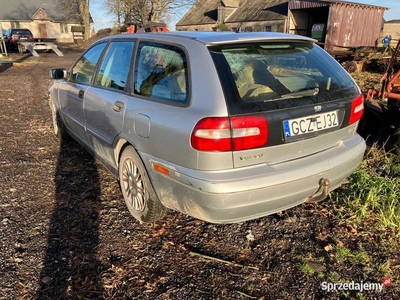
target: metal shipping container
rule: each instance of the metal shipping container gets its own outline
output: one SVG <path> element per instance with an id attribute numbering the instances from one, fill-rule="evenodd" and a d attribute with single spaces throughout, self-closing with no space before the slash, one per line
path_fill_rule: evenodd
<path id="1" fill-rule="evenodd" d="M 343 47 L 375 46 L 380 37 L 383 24 L 383 14 L 388 8 L 345 1 L 323 0 L 289 0 L 289 32 L 291 33 L 312 36 L 313 25 L 318 24 L 325 24 L 324 35 L 321 42 L 325 43 L 325 50 L 330 51 L 339 50 Z"/>

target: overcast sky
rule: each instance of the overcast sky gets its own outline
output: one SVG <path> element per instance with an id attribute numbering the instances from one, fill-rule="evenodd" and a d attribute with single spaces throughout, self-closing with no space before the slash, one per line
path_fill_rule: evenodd
<path id="1" fill-rule="evenodd" d="M 353 2 L 389 8 L 389 10 L 385 11 L 384 16 L 385 20 L 387 21 L 395 19 L 400 19 L 400 0 L 352 0 L 347 2 Z M 94 26 L 96 31 L 103 28 L 112 27 L 116 25 L 116 20 L 113 20 L 100 4 L 97 4 L 102 1 L 96 0 L 92 2 L 91 11 L 94 21 Z M 175 23 L 171 23 L 173 24 L 168 24 L 168 26 L 171 30 L 175 30 Z M 175 20 L 176 23 L 179 20 Z"/>

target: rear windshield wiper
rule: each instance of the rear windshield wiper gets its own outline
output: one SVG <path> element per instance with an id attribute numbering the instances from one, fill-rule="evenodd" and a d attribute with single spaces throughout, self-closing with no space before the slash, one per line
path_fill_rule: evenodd
<path id="1" fill-rule="evenodd" d="M 311 88 L 306 88 L 287 94 L 281 95 L 280 97 L 272 99 L 263 100 L 263 102 L 268 102 L 285 100 L 289 99 L 306 97 L 311 96 L 316 96 L 319 92 L 319 88 L 317 87 L 313 87 Z"/>

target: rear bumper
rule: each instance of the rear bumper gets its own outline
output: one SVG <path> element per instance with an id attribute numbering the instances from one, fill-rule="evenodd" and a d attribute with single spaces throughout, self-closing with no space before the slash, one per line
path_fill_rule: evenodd
<path id="1" fill-rule="evenodd" d="M 365 149 L 365 142 L 360 136 L 356 135 L 334 147 L 323 152 L 289 162 L 282 163 L 271 166 L 264 164 L 230 170 L 206 172 L 190 170 L 160 162 L 158 159 L 142 155 L 149 171 L 150 176 L 159 199 L 167 207 L 188 214 L 196 218 L 215 223 L 231 223 L 249 220 L 272 214 L 298 205 L 317 192 L 320 180 L 325 177 L 331 182 L 330 191 L 340 186 L 343 180 L 351 174 L 359 165 L 362 161 Z M 165 176 L 155 171 L 151 168 L 152 163 L 161 164 L 170 170 L 170 176 Z"/>

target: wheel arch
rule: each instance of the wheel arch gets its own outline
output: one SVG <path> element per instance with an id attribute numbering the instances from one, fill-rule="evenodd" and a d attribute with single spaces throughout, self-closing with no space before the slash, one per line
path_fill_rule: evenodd
<path id="1" fill-rule="evenodd" d="M 151 184 L 153 184 L 153 180 L 151 176 L 150 175 L 149 168 L 144 162 L 142 157 L 135 146 L 129 141 L 124 138 L 120 138 L 122 139 L 119 139 L 114 148 L 114 157 L 116 164 L 116 170 L 119 170 L 119 166 L 121 157 L 124 150 L 129 146 L 133 148 L 137 154 L 140 160 L 141 160 L 150 180 Z"/>
<path id="2" fill-rule="evenodd" d="M 48 91 L 47 98 L 48 103 L 50 104 L 50 100 L 52 99 L 57 110 L 59 110 L 60 107 L 59 92 L 58 88 L 57 88 L 52 85 L 49 89 Z"/>
<path id="3" fill-rule="evenodd" d="M 125 139 L 119 139 L 114 148 L 114 157 L 116 164 L 117 169 L 118 169 L 121 156 L 123 151 L 127 146 L 132 146 L 136 151 L 136 148 L 129 142 Z"/>

